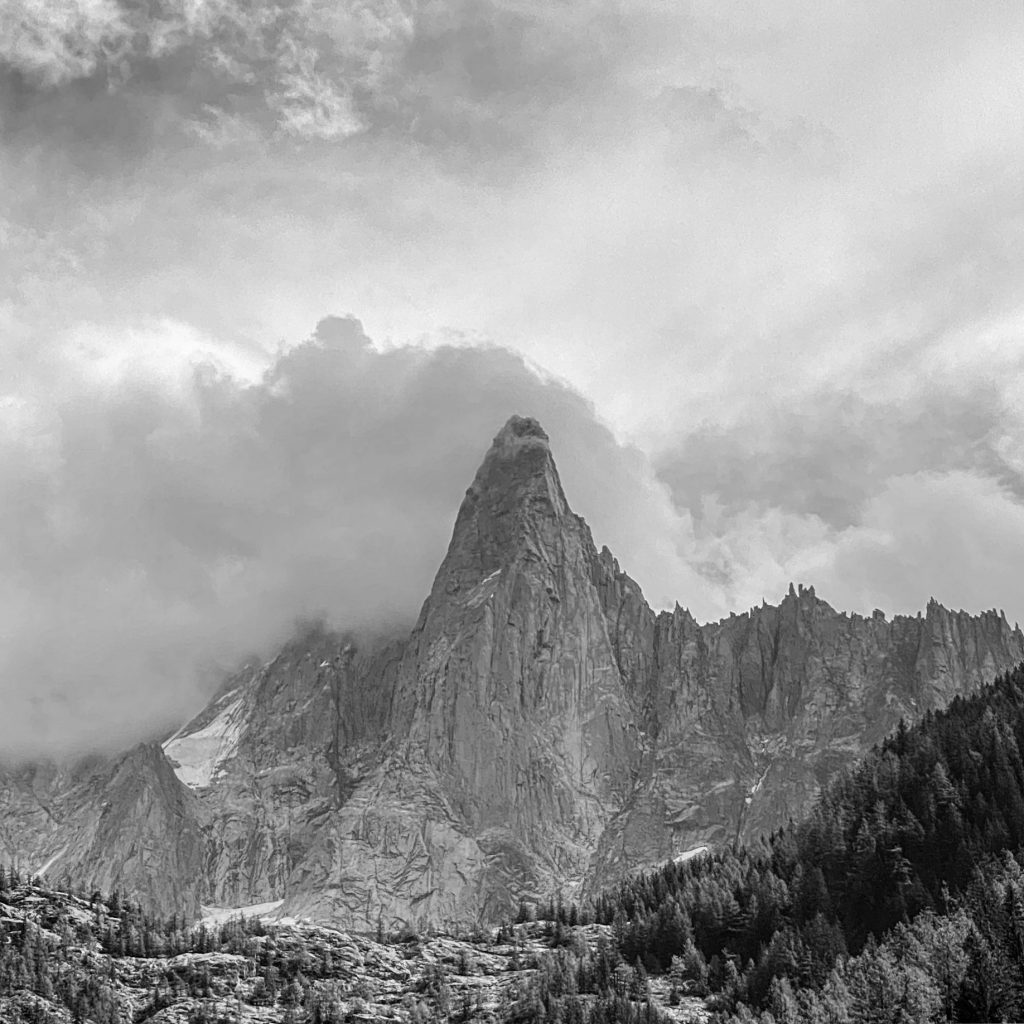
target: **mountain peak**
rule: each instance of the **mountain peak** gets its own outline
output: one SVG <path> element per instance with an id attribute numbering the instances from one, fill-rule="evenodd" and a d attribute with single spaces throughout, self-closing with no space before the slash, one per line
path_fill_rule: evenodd
<path id="1" fill-rule="evenodd" d="M 508 508 L 517 504 L 530 495 L 545 493 L 558 512 L 565 512 L 565 501 L 550 448 L 548 436 L 536 419 L 513 415 L 494 438 L 467 494 L 467 500 L 472 503 L 482 499 Z"/>
<path id="2" fill-rule="evenodd" d="M 531 417 L 522 417 L 518 415 L 512 415 L 495 438 L 493 443 L 495 447 L 505 447 L 524 441 L 532 440 L 541 442 L 547 447 L 549 437 L 537 420 Z"/>
<path id="3" fill-rule="evenodd" d="M 515 415 L 510 418 L 494 438 L 467 492 L 456 521 L 448 553 L 434 583 L 458 591 L 514 560 L 526 545 L 538 548 L 554 543 L 554 537 L 568 526 L 571 531 L 577 529 L 561 485 L 546 433 L 535 419 Z"/>
<path id="4" fill-rule="evenodd" d="M 547 470 L 556 475 L 547 434 L 536 419 L 513 415 L 494 438 L 473 483 L 479 486 L 486 478 L 492 483 L 502 483 L 515 478 L 521 474 L 510 471 L 513 463 L 528 463 L 535 470 Z M 496 470 L 498 474 L 497 479 L 491 480 Z"/>

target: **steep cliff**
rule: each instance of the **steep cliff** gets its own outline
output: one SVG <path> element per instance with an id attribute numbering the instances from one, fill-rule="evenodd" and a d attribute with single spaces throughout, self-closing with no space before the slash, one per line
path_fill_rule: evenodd
<path id="1" fill-rule="evenodd" d="M 206 817 L 205 902 L 221 906 L 242 906 L 283 898 L 293 891 L 292 874 L 309 875 L 311 855 L 364 778 L 379 767 L 391 717 L 392 694 L 401 662 L 402 645 L 379 642 L 358 653 L 348 637 L 316 627 L 303 631 L 268 664 L 247 667 L 228 682 L 206 710 L 162 745 L 179 778 L 197 792 Z M 319 884 L 329 889 L 329 880 L 313 872 Z"/>
<path id="2" fill-rule="evenodd" d="M 44 873 L 109 892 L 117 888 L 142 894 L 161 912 L 199 912 L 206 847 L 201 804 L 193 793 L 179 781 L 158 744 L 142 744 L 120 757 L 108 760 L 90 759 L 66 767 L 26 766 L 0 774 L 0 798 L 3 802 L 3 843 L 5 859 L 26 871 Z"/>
<path id="3" fill-rule="evenodd" d="M 30 766 L 0 774 L 0 838 L 8 858 L 94 884 L 148 890 L 157 904 L 241 906 L 283 899 L 283 912 L 326 919 L 363 930 L 409 922 L 445 926 L 501 917 L 522 897 L 575 896 L 656 861 L 769 830 L 805 809 L 823 781 L 891 730 L 1024 660 L 1024 636 L 995 611 L 973 616 L 931 603 L 919 617 L 852 616 L 835 611 L 809 588 L 792 589 L 782 602 L 701 626 L 682 608 L 656 614 L 607 549 L 597 552 L 586 524 L 567 505 L 545 433 L 535 421 L 514 417 L 496 437 L 460 507 L 449 548 L 411 636 L 367 643 L 321 629 L 304 630 L 267 665 L 247 667 L 226 683 L 204 711 L 163 744 L 130 752 L 125 758 L 66 767 Z"/>
<path id="4" fill-rule="evenodd" d="M 767 605 L 702 627 L 682 608 L 654 615 L 606 551 L 593 564 L 623 676 L 634 679 L 643 704 L 642 726 L 651 739 L 649 759 L 625 810 L 605 831 L 593 864 L 592 883 L 597 887 L 640 865 L 665 860 L 698 846 L 752 838 L 804 813 L 825 780 L 860 756 L 904 720 L 911 722 L 1024 660 L 1024 636 L 994 610 L 978 616 L 948 611 L 932 600 L 924 616 L 887 618 L 879 611 L 869 618 L 837 612 L 808 588 L 792 589 L 778 607 Z"/>
<path id="5" fill-rule="evenodd" d="M 600 602 L 588 575 L 592 546 L 586 526 L 568 509 L 544 432 L 534 421 L 513 418 L 499 434 L 462 503 L 448 551 L 404 653 L 396 684 L 386 760 L 359 784 L 329 824 L 300 872 L 287 905 L 308 913 L 339 915 L 367 926 L 406 920 L 447 924 L 502 915 L 517 897 L 580 887 L 599 836 L 631 788 L 637 732 L 616 664 Z"/>

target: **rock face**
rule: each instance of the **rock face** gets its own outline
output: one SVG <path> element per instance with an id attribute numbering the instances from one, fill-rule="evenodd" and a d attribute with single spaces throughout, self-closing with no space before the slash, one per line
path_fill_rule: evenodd
<path id="1" fill-rule="evenodd" d="M 161 907 L 243 906 L 284 899 L 283 912 L 333 921 L 354 929 L 392 928 L 404 922 L 442 927 L 502 917 L 521 898 L 573 897 L 687 850 L 765 833 L 807 808 L 823 781 L 905 720 L 911 721 L 1024 659 L 1024 636 L 999 614 L 952 613 L 931 601 L 924 616 L 887 618 L 839 614 L 807 588 L 792 589 L 782 602 L 701 626 L 683 609 L 655 614 L 607 549 L 597 552 L 586 524 L 567 505 L 544 432 L 534 421 L 513 417 L 496 438 L 460 508 L 449 548 L 411 637 L 354 648 L 346 636 L 307 630 L 265 666 L 249 666 L 227 683 L 203 712 L 162 745 L 138 748 L 121 759 L 66 767 L 32 766 L 0 775 L 1 839 L 7 858 L 96 885 L 139 889 Z"/>
<path id="2" fill-rule="evenodd" d="M 591 874 L 594 884 L 606 883 L 641 864 L 666 860 L 694 846 L 752 839 L 805 812 L 824 782 L 896 728 L 901 718 L 910 722 L 989 681 L 1024 658 L 1024 636 L 995 611 L 976 616 L 951 612 L 931 601 L 924 616 L 886 618 L 877 612 L 870 618 L 836 612 L 809 588 L 792 589 L 778 607 L 766 605 L 703 627 L 681 608 L 654 616 L 635 587 L 605 551 L 595 562 L 595 575 L 624 677 L 632 680 L 642 705 L 641 726 L 651 745 L 640 779 L 623 811 L 604 832 Z"/>
<path id="3" fill-rule="evenodd" d="M 0 775 L 0 799 L 3 807 L 2 854 L 9 863 L 57 878 L 81 879 L 83 883 L 106 892 L 123 887 L 143 894 L 162 913 L 196 913 L 199 908 L 197 882 L 203 871 L 206 843 L 202 829 L 203 809 L 195 794 L 181 784 L 158 744 L 144 744 L 111 761 L 88 760 L 69 767 L 29 766 Z"/>
<path id="4" fill-rule="evenodd" d="M 390 927 L 404 920 L 445 925 L 502 915 L 521 894 L 541 896 L 563 885 L 581 885 L 604 825 L 626 800 L 636 759 L 636 728 L 589 572 L 593 546 L 584 523 L 569 511 L 544 434 L 533 421 L 515 419 L 499 434 L 463 502 L 446 558 L 399 662 L 385 672 L 378 657 L 350 676 L 361 682 L 342 705 L 341 719 L 365 718 L 361 703 L 373 694 L 382 713 L 368 732 L 353 731 L 344 745 L 346 792 L 316 830 L 287 886 L 288 906 L 299 913 L 348 921 L 364 927 Z"/>

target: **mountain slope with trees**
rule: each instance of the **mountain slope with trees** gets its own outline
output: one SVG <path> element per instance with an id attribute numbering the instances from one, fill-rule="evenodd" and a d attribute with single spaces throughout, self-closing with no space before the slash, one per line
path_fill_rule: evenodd
<path id="1" fill-rule="evenodd" d="M 852 1023 L 1024 1020 L 1024 665 L 911 728 L 903 727 L 829 786 L 808 817 L 750 845 L 666 864 L 582 905 L 556 898 L 539 905 L 522 902 L 516 923 L 464 937 L 356 936 L 310 924 L 235 920 L 214 925 L 190 924 L 181 916 L 155 917 L 119 895 L 63 893 L 0 871 L 0 1017 L 6 1021 L 186 1024 L 242 1020 L 312 1024 L 377 1020 L 568 1024 L 705 1020 L 709 1011 L 734 1024 L 848 1024 Z"/>
<path id="2" fill-rule="evenodd" d="M 622 958 L 653 974 L 668 973 L 676 991 L 708 995 L 718 1011 L 744 1021 L 761 1012 L 764 1021 L 1024 1020 L 1024 667 L 1018 667 L 972 697 L 955 699 L 946 711 L 928 713 L 917 727 L 901 727 L 856 767 L 828 786 L 808 817 L 748 846 L 676 863 L 629 881 L 596 901 L 596 920 L 613 926 Z"/>
<path id="3" fill-rule="evenodd" d="M 195 922 L 178 915 L 155 916 L 127 896 L 58 890 L 5 868 L 0 873 L 0 1020 L 5 1024 L 214 1024 L 341 1024 L 351 1022 L 518 1024 L 538 1020 L 568 1024 L 667 1024 L 708 1019 L 698 1000 L 669 1009 L 666 989 L 622 962 L 609 927 L 579 922 L 571 927 L 532 921 L 459 936 L 418 935 L 409 930 L 393 935 L 354 935 L 307 922 L 236 918 Z"/>

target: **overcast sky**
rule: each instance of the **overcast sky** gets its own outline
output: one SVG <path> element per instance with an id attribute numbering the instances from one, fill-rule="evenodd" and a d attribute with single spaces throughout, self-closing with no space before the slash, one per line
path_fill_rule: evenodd
<path id="1" fill-rule="evenodd" d="M 915 613 L 927 600 L 1024 619 L 1024 9 L 1004 2 L 653 2 L 470 0 L 156 0 L 0 0 L 0 751 L 62 750 L 129 740 L 194 710 L 219 670 L 286 637 L 297 617 L 323 614 L 341 626 L 399 628 L 414 618 L 445 548 L 458 504 L 489 441 L 512 412 L 536 415 L 549 432 L 570 501 L 660 608 L 677 601 L 705 620 L 783 596 L 789 581 L 810 583 L 836 608 Z"/>

